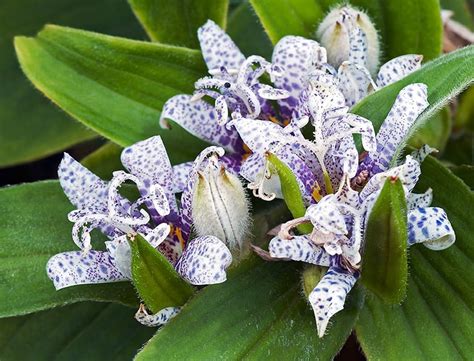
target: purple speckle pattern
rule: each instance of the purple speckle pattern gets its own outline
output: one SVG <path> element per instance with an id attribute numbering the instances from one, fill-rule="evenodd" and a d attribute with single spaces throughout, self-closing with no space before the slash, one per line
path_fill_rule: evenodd
<path id="1" fill-rule="evenodd" d="M 185 280 L 194 285 L 202 285 L 222 283 L 226 280 L 226 270 L 230 265 L 232 261 L 232 255 L 224 243 L 214 236 L 201 236 L 189 242 L 181 257 L 176 265 L 176 270 Z"/>
<path id="2" fill-rule="evenodd" d="M 443 209 L 436 207 L 429 207 L 423 208 L 419 207 L 408 212 L 408 240 L 409 246 L 420 242 L 426 247 L 432 250 L 442 250 L 451 246 L 455 241 L 455 233 L 445 211 Z"/>
<path id="3" fill-rule="evenodd" d="M 149 314 L 144 307 L 141 306 L 135 315 L 135 319 L 140 323 L 145 326 L 150 327 L 161 327 L 165 325 L 174 317 L 178 315 L 181 310 L 181 307 L 168 307 L 161 310 L 155 314 Z"/>
<path id="4" fill-rule="evenodd" d="M 284 75 L 275 79 L 274 83 L 277 88 L 282 88 L 289 92 L 290 97 L 279 101 L 282 114 L 287 116 L 291 116 L 294 106 L 302 91 L 307 87 L 308 77 L 312 71 L 317 69 L 319 64 L 327 63 L 326 50 L 320 46 L 318 42 L 298 36 L 284 36 L 275 46 L 272 58 L 272 63 L 282 68 L 284 72 Z"/>
<path id="5" fill-rule="evenodd" d="M 229 69 L 238 69 L 245 59 L 244 56 L 229 36 L 216 24 L 212 20 L 208 20 L 203 26 L 198 29 L 198 38 L 203 56 L 209 70 L 218 69 L 222 67 Z"/>
<path id="6" fill-rule="evenodd" d="M 323 247 L 316 245 L 313 241 L 309 239 L 307 235 L 300 236 L 295 236 L 291 239 L 285 239 L 278 237 L 274 237 L 269 244 L 269 252 L 271 257 L 304 262 L 327 267 L 330 265 L 330 257 Z"/>
<path id="7" fill-rule="evenodd" d="M 376 83 L 378 87 L 383 87 L 395 82 L 415 71 L 421 67 L 421 62 L 423 58 L 421 55 L 408 54 L 410 55 L 403 55 L 395 58 L 382 65 L 379 71 L 377 76 Z"/>
<path id="8" fill-rule="evenodd" d="M 46 267 L 48 277 L 52 280 L 54 285 L 57 290 L 68 287 L 78 285 L 115 282 L 127 280 L 126 276 L 121 273 L 113 263 L 111 256 L 108 252 L 104 252 L 92 250 L 85 254 L 81 251 L 75 251 L 60 253 L 52 257 L 48 262 Z"/>
<path id="9" fill-rule="evenodd" d="M 195 136 L 212 144 L 220 146 L 230 152 L 242 152 L 242 142 L 236 130 L 227 128 L 218 124 L 216 118 L 216 112 L 210 104 L 202 100 L 191 101 L 191 96 L 185 95 L 178 95 L 169 99 L 165 104 L 161 113 L 162 125 L 165 125 L 162 120 L 169 119 L 173 121 Z"/>
<path id="10" fill-rule="evenodd" d="M 401 90 L 396 99 L 394 104 L 382 125 L 376 137 L 377 144 L 377 148 L 375 152 L 370 152 L 364 161 L 364 167 L 374 173 L 387 170 L 397 149 L 418 117 L 429 105 L 427 98 L 427 88 L 426 84 L 416 83 L 407 86 Z"/>
<path id="11" fill-rule="evenodd" d="M 344 216 L 340 211 L 338 206 L 339 204 L 335 195 L 327 195 L 316 204 L 310 206 L 306 211 L 306 216 L 316 228 L 326 233 L 331 233 L 344 235 L 344 234 L 348 233 Z"/>
<path id="12" fill-rule="evenodd" d="M 329 319 L 335 314 L 343 309 L 345 301 L 347 295 L 354 285 L 358 277 L 358 274 L 351 273 L 336 267 L 331 267 L 310 294 L 309 296 L 309 300 L 314 312 L 319 337 L 323 337 L 327 327 Z"/>
<path id="13" fill-rule="evenodd" d="M 58 169 L 58 174 L 59 180 L 64 192 L 71 202 L 74 205 L 79 209 L 89 209 L 99 213 L 107 212 L 107 206 L 108 182 L 102 180 L 74 159 L 69 154 L 65 153 Z"/>

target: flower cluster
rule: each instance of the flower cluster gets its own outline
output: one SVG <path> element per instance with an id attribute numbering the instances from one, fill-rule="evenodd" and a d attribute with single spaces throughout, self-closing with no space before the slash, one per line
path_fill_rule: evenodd
<path id="1" fill-rule="evenodd" d="M 426 84 L 410 84 L 401 91 L 376 136 L 371 121 L 350 112 L 350 108 L 371 92 L 398 80 L 418 68 L 421 63 L 421 55 L 406 55 L 393 59 L 378 69 L 378 37 L 367 16 L 347 6 L 332 11 L 317 30 L 322 43 L 297 36 L 286 36 L 276 44 L 271 61 L 255 55 L 246 58 L 226 33 L 210 20 L 198 30 L 202 53 L 210 74 L 196 82 L 194 95 L 176 95 L 165 103 L 159 125 L 168 129 L 170 119 L 192 134 L 214 145 L 202 152 L 195 161 L 171 167 L 160 138 L 156 136 L 123 150 L 122 163 L 131 173 L 116 172 L 110 182 L 103 182 L 66 155 L 59 169 L 61 184 L 71 201 L 78 209 L 70 214 L 70 220 L 74 222 L 73 239 L 83 252 L 69 252 L 54 256 L 48 264 L 48 273 L 58 289 L 76 284 L 130 280 L 130 249 L 124 235 L 138 232 L 166 256 L 185 280 L 198 285 L 222 282 L 232 259 L 231 251 L 243 248 L 248 228 L 248 209 L 246 197 L 238 176 L 245 178 L 254 195 L 268 201 L 282 196 L 280 180 L 267 159 L 272 153 L 293 172 L 307 209 L 304 216 L 283 224 L 279 233 L 269 242 L 269 253 L 256 249 L 267 258 L 300 261 L 329 268 L 307 298 L 314 310 L 319 337 L 323 337 L 330 317 L 342 309 L 347 295 L 359 277 L 367 222 L 372 208 L 386 179 L 401 179 L 408 207 L 408 246 L 419 242 L 434 250 L 448 248 L 455 240 L 454 232 L 444 210 L 431 206 L 431 191 L 417 195 L 412 191 L 421 173 L 420 162 L 432 151 L 428 146 L 406 157 L 404 164 L 396 164 L 395 153 L 418 117 L 428 106 Z M 111 239 L 106 242 L 107 251 L 91 250 L 91 228 L 98 228 Z M 126 181 L 134 182 L 142 195 L 133 203 L 120 195 L 117 189 Z M 310 223 L 313 230 L 308 234 L 295 234 L 292 229 L 303 223 Z M 355 134 L 360 136 L 365 152 L 360 155 L 354 139 Z M 163 320 L 177 311 L 167 309 L 156 316 Z M 140 319 L 147 324 L 158 323 L 142 312 Z M 174 196 L 183 192 L 179 208 Z M 198 237 L 190 237 L 193 225 Z"/>

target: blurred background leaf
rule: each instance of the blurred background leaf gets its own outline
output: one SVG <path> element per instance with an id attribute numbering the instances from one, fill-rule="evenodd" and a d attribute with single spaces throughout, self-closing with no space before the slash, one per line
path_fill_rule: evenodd
<path id="1" fill-rule="evenodd" d="M 0 360 L 5 361 L 71 360 L 84 361 L 107 360 L 126 361 L 131 360 L 142 345 L 157 331 L 153 328 L 145 327 L 134 320 L 133 316 L 136 310 L 116 304 L 88 302 L 83 302 L 57 309 L 44 311 L 25 316 L 0 319 Z"/>
<path id="2" fill-rule="evenodd" d="M 3 0 L 0 4 L 0 81 L 1 85 L 0 90 L 0 168 L 34 160 L 49 155 L 94 136 L 93 132 L 89 131 L 82 125 L 72 120 L 64 113 L 59 110 L 33 88 L 19 68 L 13 45 L 13 37 L 20 34 L 29 35 L 36 33 L 45 23 L 51 22 L 132 38 L 144 38 L 144 34 L 125 1 L 109 0 Z M 49 69 L 49 77 L 56 77 L 54 69 Z"/>
<path id="3" fill-rule="evenodd" d="M 133 11 L 152 40 L 168 44 L 192 48 L 199 49 L 199 44 L 197 36 L 197 29 L 205 23 L 209 18 L 225 29 L 227 20 L 228 0 L 128 0 Z"/>

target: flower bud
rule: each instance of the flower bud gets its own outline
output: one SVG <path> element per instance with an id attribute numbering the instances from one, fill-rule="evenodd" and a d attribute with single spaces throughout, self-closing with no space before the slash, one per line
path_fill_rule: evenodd
<path id="1" fill-rule="evenodd" d="M 194 191 L 192 205 L 192 214 L 196 231 L 199 236 L 212 235 L 217 237 L 221 240 L 228 246 L 230 250 L 243 250 L 243 245 L 247 232 L 249 224 L 249 207 L 244 189 L 238 177 L 226 171 L 223 166 L 219 167 L 216 163 L 210 161 L 206 166 L 203 171 L 199 172 Z"/>
<path id="2" fill-rule="evenodd" d="M 377 32 L 373 24 L 368 15 L 361 11 L 346 5 L 332 9 L 320 24 L 316 34 L 322 46 L 326 48 L 329 63 L 337 68 L 345 61 L 349 59 L 350 40 L 349 36 L 352 31 L 358 27 L 365 33 L 367 44 L 367 58 L 365 66 L 372 74 L 376 74 L 379 63 L 379 41 Z"/>

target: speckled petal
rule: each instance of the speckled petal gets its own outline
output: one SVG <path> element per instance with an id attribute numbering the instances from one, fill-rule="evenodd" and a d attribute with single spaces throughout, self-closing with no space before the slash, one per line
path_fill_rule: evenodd
<path id="1" fill-rule="evenodd" d="M 168 307 L 161 310 L 155 314 L 150 315 L 141 304 L 139 309 L 135 315 L 135 319 L 140 323 L 145 326 L 152 327 L 158 327 L 162 326 L 166 324 L 181 311 L 181 307 Z"/>
<path id="2" fill-rule="evenodd" d="M 185 280 L 194 285 L 203 285 L 221 283 L 226 280 L 226 270 L 230 265 L 232 261 L 232 256 L 225 244 L 216 237 L 212 236 L 201 236 L 188 243 L 181 257 L 176 265 L 176 270 Z"/>
<path id="3" fill-rule="evenodd" d="M 157 248 L 167 237 L 170 233 L 170 229 L 171 231 L 170 225 L 166 223 L 162 223 L 157 226 L 150 231 L 150 232 L 145 235 L 145 239 L 155 248 Z"/>
<path id="4" fill-rule="evenodd" d="M 424 193 L 420 194 L 410 193 L 407 198 L 407 206 L 408 210 L 409 210 L 420 207 L 427 207 L 432 203 L 433 197 L 433 193 L 431 188 Z"/>
<path id="5" fill-rule="evenodd" d="M 237 132 L 233 129 L 229 129 L 218 124 L 216 111 L 213 106 L 203 100 L 191 101 L 191 96 L 187 95 L 178 95 L 171 98 L 164 104 L 161 116 L 160 123 L 162 127 L 168 127 L 167 119 L 172 120 L 196 137 L 212 144 L 221 146 L 231 152 L 240 152 L 242 149 L 242 143 Z M 220 103 L 216 102 L 216 109 Z"/>
<path id="6" fill-rule="evenodd" d="M 160 136 L 155 136 L 139 142 L 131 146 L 124 149 L 121 155 L 121 159 L 122 163 L 129 172 L 143 182 L 144 186 L 140 191 L 143 197 L 149 195 L 150 188 L 153 184 L 157 184 L 161 186 L 167 196 L 169 202 L 172 209 L 176 209 L 176 204 L 173 191 L 172 168 L 164 145 Z"/>
<path id="7" fill-rule="evenodd" d="M 368 157 L 364 160 L 364 164 L 374 173 L 387 170 L 394 154 L 397 148 L 406 136 L 409 130 L 418 117 L 426 108 L 429 104 L 427 100 L 427 88 L 426 84 L 416 83 L 407 86 L 400 91 L 395 102 L 380 129 L 376 137 L 377 143 L 377 151 L 369 153 Z"/>
<path id="8" fill-rule="evenodd" d="M 395 177 L 399 178 L 407 194 L 411 192 L 416 184 L 421 174 L 420 163 L 408 155 L 404 164 L 397 167 L 391 168 L 387 171 L 374 175 L 369 181 L 360 193 L 360 197 L 363 201 L 365 198 L 381 189 L 387 178 Z"/>
<path id="9" fill-rule="evenodd" d="M 281 88 L 287 90 L 290 96 L 287 98 L 279 101 L 282 112 L 285 116 L 291 116 L 292 110 L 295 106 L 301 92 L 307 87 L 308 77 L 311 71 L 316 70 L 318 64 L 327 63 L 326 50 L 315 41 L 298 36 L 284 36 L 275 46 L 272 58 L 272 63 L 283 69 L 285 75 L 275 78 L 274 83 L 277 88 Z"/>
<path id="10" fill-rule="evenodd" d="M 269 252 L 271 257 L 291 260 L 296 261 L 300 261 L 322 266 L 329 266 L 329 256 L 323 248 L 317 245 L 309 239 L 307 235 L 295 236 L 291 239 L 282 239 L 278 237 L 274 237 L 269 244 Z"/>
<path id="11" fill-rule="evenodd" d="M 420 243 L 432 250 L 442 250 L 451 246 L 455 241 L 455 233 L 445 211 L 441 208 L 435 207 L 429 207 L 425 208 L 416 208 L 408 213 L 408 230 L 409 234 L 408 241 L 409 245 Z"/>
<path id="12" fill-rule="evenodd" d="M 57 254 L 50 258 L 46 266 L 48 277 L 53 281 L 54 285 L 57 290 L 75 285 L 90 284 L 105 283 L 123 281 L 127 279 L 117 268 L 113 263 L 109 252 L 104 252 L 91 250 L 86 254 L 80 251 L 65 252 Z"/>
<path id="13" fill-rule="evenodd" d="M 99 213 L 105 213 L 107 209 L 108 182 L 102 180 L 66 153 L 65 152 L 63 158 L 58 168 L 58 175 L 60 183 L 66 195 L 72 203 L 79 209 L 92 209 Z"/>
<path id="14" fill-rule="evenodd" d="M 339 88 L 344 95 L 346 100 L 345 104 L 350 107 L 357 103 L 361 100 L 368 94 L 372 80 L 369 71 L 365 68 L 349 62 L 343 62 L 339 68 L 338 71 Z"/>
<path id="15" fill-rule="evenodd" d="M 363 67 L 367 67 L 368 46 L 367 41 L 367 37 L 364 31 L 360 27 L 356 26 L 351 29 L 349 36 L 349 42 L 350 44 L 348 61 L 353 64 Z"/>
<path id="16" fill-rule="evenodd" d="M 233 125 L 240 135 L 243 141 L 254 153 L 258 153 L 262 155 L 269 150 L 270 144 L 279 141 L 283 143 L 289 136 L 283 133 L 283 127 L 270 121 L 241 118 L 233 121 Z"/>
<path id="17" fill-rule="evenodd" d="M 335 267 L 331 267 L 311 293 L 309 296 L 309 301 L 313 309 L 316 321 L 318 336 L 323 338 L 330 318 L 339 311 L 343 310 L 346 297 L 354 285 L 358 277 L 359 276 Z"/>
<path id="18" fill-rule="evenodd" d="M 421 67 L 421 62 L 424 56 L 420 55 L 408 54 L 410 55 L 403 55 L 395 58 L 382 65 L 378 73 L 376 83 L 379 87 L 383 87 L 395 82 L 401 79 Z"/>
<path id="19" fill-rule="evenodd" d="M 337 200 L 336 196 L 331 194 L 324 197 L 316 204 L 310 206 L 306 211 L 305 217 L 311 220 L 311 223 L 319 230 L 327 233 L 342 234 L 348 234 L 347 228 L 343 214 L 339 210 L 337 206 Z"/>
<path id="20" fill-rule="evenodd" d="M 131 249 L 125 234 L 124 236 L 116 237 L 114 240 L 105 242 L 108 251 L 110 255 L 111 261 L 124 276 L 128 279 L 132 279 L 131 270 Z"/>
<path id="21" fill-rule="evenodd" d="M 187 162 L 183 163 L 173 166 L 173 192 L 176 193 L 181 193 L 185 189 L 187 180 L 193 165 L 193 164 L 192 160 L 191 162 Z"/>
<path id="22" fill-rule="evenodd" d="M 238 69 L 245 59 L 244 55 L 241 52 L 229 36 L 215 23 L 211 20 L 208 20 L 198 31 L 198 37 L 203 55 L 205 61 L 209 70 L 217 69 L 221 67 L 225 67 L 229 70 L 234 69 Z"/>

